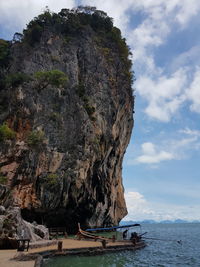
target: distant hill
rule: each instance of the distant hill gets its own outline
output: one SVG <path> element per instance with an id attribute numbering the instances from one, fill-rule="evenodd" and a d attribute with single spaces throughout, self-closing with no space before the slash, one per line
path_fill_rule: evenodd
<path id="1" fill-rule="evenodd" d="M 120 224 L 121 225 L 136 224 L 134 223 L 145 224 L 155 224 L 160 223 L 164 224 L 179 223 L 200 223 L 200 221 L 196 220 L 192 221 L 183 220 L 181 219 L 177 219 L 175 220 L 165 220 L 159 221 L 151 220 L 135 221 L 121 221 Z"/>

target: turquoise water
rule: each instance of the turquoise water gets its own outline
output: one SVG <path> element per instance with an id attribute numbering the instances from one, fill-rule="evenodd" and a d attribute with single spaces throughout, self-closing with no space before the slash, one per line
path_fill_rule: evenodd
<path id="1" fill-rule="evenodd" d="M 200 223 L 185 223 L 183 224 L 147 224 L 142 226 L 142 232 L 147 231 L 146 237 L 150 237 L 162 239 L 175 240 L 182 240 L 181 244 L 175 241 L 162 241 L 148 240 L 146 248 L 136 251 L 126 251 L 118 253 L 107 254 L 98 256 L 87 256 L 59 257 L 48 260 L 43 266 L 48 267 L 117 267 L 177 267 L 175 266 L 184 267 L 190 266 L 195 267 L 200 267 Z"/>

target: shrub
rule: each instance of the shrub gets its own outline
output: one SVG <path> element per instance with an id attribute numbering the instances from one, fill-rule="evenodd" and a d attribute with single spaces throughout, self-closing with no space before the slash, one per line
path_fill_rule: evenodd
<path id="1" fill-rule="evenodd" d="M 9 42 L 2 39 L 0 39 L 0 66 L 3 67 L 7 66 L 8 64 L 9 59 L 9 55 L 10 47 Z"/>
<path id="2" fill-rule="evenodd" d="M 44 139 L 44 132 L 40 130 L 35 130 L 31 132 L 30 132 L 27 138 L 27 141 L 28 145 L 32 146 L 36 146 L 43 143 Z"/>
<path id="3" fill-rule="evenodd" d="M 46 26 L 50 26 L 54 27 L 58 32 L 61 24 L 62 24 L 60 19 L 59 15 L 55 13 L 51 13 L 49 9 L 47 8 L 43 13 L 36 17 L 28 24 L 26 29 L 23 31 L 24 37 L 24 41 L 30 45 L 33 46 L 40 41 L 43 31 Z"/>
<path id="4" fill-rule="evenodd" d="M 0 175 L 0 184 L 1 184 L 5 185 L 7 182 L 7 177 L 1 174 Z"/>
<path id="5" fill-rule="evenodd" d="M 35 73 L 34 75 L 35 79 L 39 82 L 40 90 L 45 88 L 49 85 L 55 86 L 56 87 L 60 87 L 65 85 L 68 79 L 66 75 L 62 71 L 58 70 L 51 70 L 49 71 L 40 71 Z"/>
<path id="6" fill-rule="evenodd" d="M 134 83 L 135 79 L 134 72 L 132 71 L 125 71 L 124 73 L 127 78 L 130 82 L 132 85 Z"/>
<path id="7" fill-rule="evenodd" d="M 46 178 L 46 182 L 50 185 L 55 185 L 57 182 L 59 177 L 58 174 L 54 173 L 49 173 L 51 174 L 48 174 Z"/>
<path id="8" fill-rule="evenodd" d="M 98 10 L 96 10 L 92 15 L 91 25 L 94 30 L 97 31 L 102 30 L 107 32 L 111 31 L 112 27 L 113 27 L 113 23 L 112 18 L 108 17 L 106 13 L 102 11 Z"/>
<path id="9" fill-rule="evenodd" d="M 18 72 L 20 73 L 15 73 L 7 75 L 6 78 L 6 85 L 9 86 L 15 87 L 20 85 L 21 84 L 25 83 L 23 82 L 28 82 L 30 80 L 30 76 L 24 73 Z"/>
<path id="10" fill-rule="evenodd" d="M 15 131 L 14 131 L 10 128 L 8 126 L 5 122 L 4 124 L 0 126 L 0 141 L 9 140 L 10 140 L 14 139 L 16 134 Z"/>
<path id="11" fill-rule="evenodd" d="M 21 42 L 23 38 L 23 34 L 16 32 L 13 37 L 12 42 L 14 43 L 18 42 L 19 44 Z"/>
<path id="12" fill-rule="evenodd" d="M 30 45 L 32 46 L 36 43 L 40 41 L 41 35 L 42 35 L 43 27 L 39 25 L 37 21 L 31 21 L 28 25 L 26 30 L 23 31 L 24 35 L 24 41 Z"/>
<path id="13" fill-rule="evenodd" d="M 95 111 L 95 108 L 88 103 L 87 102 L 84 106 L 84 107 L 90 117 Z"/>
<path id="14" fill-rule="evenodd" d="M 83 98 L 85 94 L 85 88 L 84 84 L 80 83 L 79 83 L 77 87 L 76 93 L 77 93 L 80 98 Z"/>
<path id="15" fill-rule="evenodd" d="M 53 112 L 49 115 L 49 119 L 55 122 L 60 122 L 62 118 L 60 114 L 57 112 Z"/>

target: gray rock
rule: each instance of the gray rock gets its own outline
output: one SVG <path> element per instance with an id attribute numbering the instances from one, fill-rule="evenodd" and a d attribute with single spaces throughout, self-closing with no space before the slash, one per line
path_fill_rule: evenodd
<path id="1" fill-rule="evenodd" d="M 68 81 L 64 87 L 49 85 L 40 91 L 38 81 L 33 78 L 29 81 L 6 89 L 5 93 L 10 102 L 0 117 L 0 123 L 7 121 L 9 127 L 16 131 L 16 140 L 6 141 L 0 146 L 0 154 L 1 172 L 8 177 L 7 190 L 11 193 L 0 193 L 0 201 L 8 206 L 16 203 L 21 209 L 23 218 L 28 221 L 51 226 L 66 226 L 68 232 L 76 231 L 78 221 L 83 226 L 103 226 L 117 224 L 127 213 L 122 182 L 122 164 L 124 153 L 129 142 L 133 125 L 133 98 L 130 80 L 130 71 L 127 57 L 123 53 L 117 42 L 111 38 L 109 34 L 95 31 L 89 24 L 66 36 L 56 32 L 47 26 L 39 42 L 31 46 L 24 43 L 14 43 L 11 48 L 11 61 L 9 73 L 23 72 L 34 77 L 34 73 L 38 71 L 58 69 L 67 75 Z M 43 133 L 43 138 L 31 146 L 28 141 L 33 130 L 36 135 Z M 35 230 L 38 234 L 41 228 L 35 225 Z M 19 231 L 24 228 L 19 226 Z M 29 227 L 26 222 L 27 230 Z"/>
<path id="2" fill-rule="evenodd" d="M 38 225 L 36 226 L 22 219 L 21 215 L 21 211 L 20 208 L 16 207 L 10 207 L 5 213 L 5 215 L 1 215 L 0 218 L 0 230 L 2 234 L 2 237 L 21 238 L 26 238 L 31 240 L 32 241 L 37 241 L 43 239 L 49 239 L 49 235 L 48 228 L 42 225 Z"/>
<path id="3" fill-rule="evenodd" d="M 4 206 L 0 206 L 0 215 L 4 215 L 6 210 Z"/>

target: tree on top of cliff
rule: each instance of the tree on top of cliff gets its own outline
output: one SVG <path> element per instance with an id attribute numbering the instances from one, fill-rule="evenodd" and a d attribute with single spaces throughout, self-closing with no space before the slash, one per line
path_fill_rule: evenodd
<path id="1" fill-rule="evenodd" d="M 106 13 L 102 11 L 98 10 L 94 7 L 87 7 L 79 6 L 78 8 L 70 10 L 68 9 L 62 9 L 58 14 L 54 13 L 47 9 L 43 13 L 36 17 L 28 24 L 26 29 L 23 32 L 24 38 L 22 39 L 30 45 L 33 45 L 39 41 L 44 30 L 49 27 L 57 33 L 67 34 L 69 33 L 73 33 L 85 26 L 90 25 L 94 31 L 100 31 L 100 30 L 108 32 L 112 30 L 113 24 L 112 18 L 108 17 Z"/>
<path id="2" fill-rule="evenodd" d="M 2 39 L 0 39 L 0 68 L 2 67 L 6 67 L 8 64 L 9 59 L 9 55 L 10 49 L 9 50 L 10 44 L 9 42 Z"/>
<path id="3" fill-rule="evenodd" d="M 117 48 L 124 63 L 128 70 L 127 73 L 127 78 L 131 80 L 131 84 L 134 80 L 133 74 L 130 70 L 132 65 L 131 60 L 129 60 L 129 55 L 131 55 L 130 49 L 126 44 L 126 40 L 121 35 L 121 31 L 117 28 L 113 26 L 113 19 L 107 15 L 104 11 L 98 10 L 94 7 L 86 6 L 78 6 L 77 8 L 71 9 L 63 9 L 58 13 L 51 12 L 48 8 L 41 14 L 36 17 L 28 24 L 26 29 L 23 32 L 23 38 L 20 37 L 22 42 L 28 44 L 32 46 L 36 45 L 40 40 L 43 33 L 44 32 L 49 29 L 53 33 L 57 35 L 61 35 L 66 38 L 75 36 L 86 28 L 90 27 L 94 32 L 98 33 L 99 39 L 101 35 L 105 41 L 106 38 L 105 48 L 107 46 L 113 48 L 113 45 L 117 46 Z"/>

